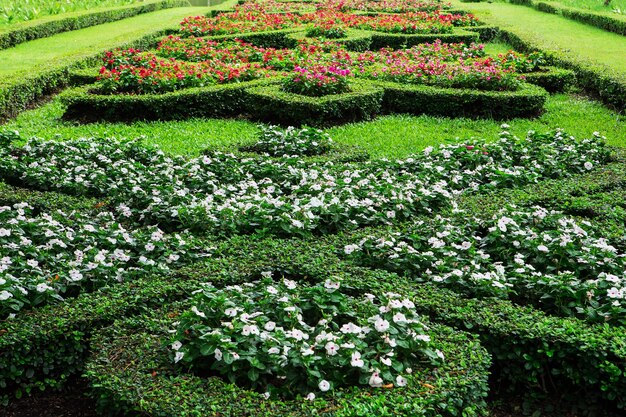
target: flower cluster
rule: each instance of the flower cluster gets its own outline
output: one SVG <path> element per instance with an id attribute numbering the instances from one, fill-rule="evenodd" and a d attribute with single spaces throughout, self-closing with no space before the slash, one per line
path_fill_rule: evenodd
<path id="1" fill-rule="evenodd" d="M 272 274 L 269 270 L 261 281 L 218 289 L 208 284 L 202 287 L 193 298 L 194 306 L 180 318 L 172 345 L 176 361 L 190 365 L 197 369 L 214 369 L 234 383 L 246 385 L 265 392 L 266 396 L 304 394 L 312 401 L 317 393 L 352 385 L 368 385 L 372 387 L 393 386 L 402 387 L 407 385 L 413 366 L 423 366 L 420 362 L 427 358 L 434 366 L 444 359 L 441 352 L 429 349 L 430 336 L 416 312 L 414 303 L 408 298 L 392 293 L 378 295 L 367 294 L 361 299 L 348 297 L 343 293 L 340 281 L 331 277 L 323 284 L 307 287 L 285 278 L 277 282 L 268 277 Z"/>
<path id="2" fill-rule="evenodd" d="M 216 233 L 269 233 L 283 235 L 307 235 L 313 231 L 324 233 L 365 225 L 388 224 L 450 204 L 453 197 L 469 190 L 517 186 L 549 178 L 557 178 L 587 171 L 606 161 L 609 153 L 600 137 L 579 141 L 558 131 L 550 134 L 529 133 L 528 139 L 518 140 L 504 131 L 500 140 L 494 143 L 474 142 L 429 148 L 422 154 L 398 161 L 381 160 L 349 163 L 315 162 L 289 158 L 279 160 L 265 157 L 250 158 L 218 153 L 190 159 L 168 157 L 156 148 L 143 147 L 137 141 L 98 140 L 88 139 L 60 142 L 31 139 L 24 148 L 0 148 L 0 175 L 20 180 L 24 184 L 41 189 L 53 189 L 76 194 L 105 195 L 112 201 L 127 206 L 118 212 L 129 220 L 157 222 L 171 227 L 207 230 Z"/>
<path id="3" fill-rule="evenodd" d="M 593 231 L 585 221 L 581 223 L 563 214 L 538 207 L 524 210 L 509 206 L 490 219 L 469 218 L 462 213 L 450 218 L 437 217 L 432 221 L 415 224 L 413 232 L 366 238 L 357 244 L 348 245 L 344 249 L 345 254 L 361 263 L 411 274 L 419 280 L 437 283 L 474 296 L 482 295 L 508 297 L 525 304 L 529 303 L 551 313 L 579 317 L 594 322 L 612 321 L 623 325 L 626 321 L 626 256 Z"/>
<path id="4" fill-rule="evenodd" d="M 485 90 L 515 90 L 522 82 L 517 68 L 528 73 L 528 65 L 524 66 L 520 62 L 530 62 L 533 58 L 516 55 L 518 64 L 514 66 L 511 59 L 485 57 L 483 45 L 445 44 L 437 42 L 400 50 L 384 49 L 359 53 L 347 51 L 341 44 L 307 40 L 292 49 L 282 49 L 258 47 L 241 41 L 218 42 L 197 37 L 183 38 L 171 36 L 162 41 L 155 53 L 120 51 L 106 53 L 100 77 L 101 90 L 107 92 L 156 92 L 219 83 L 237 82 L 264 77 L 288 76 L 287 90 L 309 95 L 335 94 L 348 89 L 346 75 L 359 78 L 458 88 L 473 88 Z"/>
<path id="5" fill-rule="evenodd" d="M 283 129 L 277 126 L 268 126 L 260 125 L 260 138 L 254 145 L 244 148 L 244 150 L 249 150 L 274 157 L 295 157 L 321 155 L 328 152 L 333 147 L 333 142 L 329 135 L 322 130 L 306 127 L 298 129 L 293 127 Z"/>
<path id="6" fill-rule="evenodd" d="M 472 14 L 450 14 L 438 10 L 431 12 L 422 11 L 387 14 L 363 14 L 345 13 L 338 9 L 322 9 L 307 13 L 271 13 L 264 10 L 251 10 L 247 9 L 226 13 L 222 13 L 215 17 L 198 16 L 186 18 L 181 24 L 180 31 L 181 35 L 201 36 L 270 31 L 290 28 L 295 29 L 304 28 L 308 26 L 321 26 L 329 30 L 335 26 L 390 33 L 425 34 L 450 33 L 455 26 L 478 26 L 478 21 Z"/>
<path id="7" fill-rule="evenodd" d="M 296 66 L 291 76 L 286 79 L 283 84 L 283 89 L 288 92 L 310 96 L 319 96 L 345 93 L 350 91 L 348 79 L 351 70 L 335 66 L 329 66 L 313 65 L 306 68 Z"/>
<path id="8" fill-rule="evenodd" d="M 57 212 L 36 214 L 28 204 L 17 204 L 12 207 L 0 207 L 0 318 L 25 308 L 58 300 L 114 282 L 122 281 L 147 274 L 162 273 L 181 261 L 195 257 L 196 239 L 186 234 L 167 235 L 157 227 L 150 227 L 133 230 L 127 229 L 115 220 L 111 213 L 103 212 L 93 219 L 76 213 Z M 130 211 L 128 207 L 121 205 L 121 210 Z"/>
<path id="9" fill-rule="evenodd" d="M 502 67 L 506 68 L 510 68 L 519 73 L 528 73 L 540 70 L 542 66 L 546 65 L 547 61 L 543 53 L 539 52 L 532 52 L 527 55 L 520 54 L 514 51 L 510 51 L 505 54 L 498 54 L 498 59 Z"/>

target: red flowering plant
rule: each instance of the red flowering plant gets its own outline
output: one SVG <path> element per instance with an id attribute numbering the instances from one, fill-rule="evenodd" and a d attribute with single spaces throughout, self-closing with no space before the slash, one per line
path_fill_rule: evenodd
<path id="1" fill-rule="evenodd" d="M 395 13 L 399 13 L 415 11 L 424 11 L 431 12 L 451 8 L 451 4 L 436 0 L 432 1 L 412 0 L 378 0 L 374 1 L 354 0 L 336 0 L 329 3 L 326 7 L 332 7 L 342 11 L 356 10 L 374 12 Z"/>
<path id="2" fill-rule="evenodd" d="M 288 92 L 309 96 L 319 97 L 320 96 L 345 93 L 350 91 L 348 79 L 351 70 L 333 65 L 327 66 L 315 65 L 305 68 L 296 66 L 292 74 L 287 78 L 283 84 L 283 89 Z"/>

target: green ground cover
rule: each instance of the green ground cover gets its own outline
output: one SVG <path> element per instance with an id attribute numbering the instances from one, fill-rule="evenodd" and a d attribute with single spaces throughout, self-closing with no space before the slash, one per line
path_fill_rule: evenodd
<path id="1" fill-rule="evenodd" d="M 76 2 L 71 2 L 56 0 L 52 1 L 38 0 L 2 0 L 0 3 L 0 26 L 26 21 L 36 20 L 43 17 L 85 10 L 90 10 L 114 6 L 130 5 L 139 2 L 139 0 L 92 0 Z"/>

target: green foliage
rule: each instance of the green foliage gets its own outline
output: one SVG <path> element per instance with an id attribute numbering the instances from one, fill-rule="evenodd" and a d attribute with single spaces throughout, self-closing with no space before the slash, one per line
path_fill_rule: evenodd
<path id="1" fill-rule="evenodd" d="M 170 351 L 163 346 L 167 330 L 172 321 L 160 319 L 164 313 L 118 323 L 103 331 L 93 340 L 94 355 L 87 365 L 86 371 L 102 408 L 115 411 L 136 410 L 156 416 L 238 416 L 242 415 L 303 416 L 351 416 L 375 414 L 401 416 L 454 416 L 462 414 L 470 416 L 483 414 L 488 356 L 470 336 L 439 325 L 431 325 L 430 330 L 435 346 L 443 351 L 447 361 L 434 371 L 422 366 L 416 367 L 405 388 L 381 389 L 346 388 L 338 390 L 331 396 L 308 401 L 300 397 L 293 400 L 265 400 L 262 394 L 227 383 L 216 377 L 201 378 L 190 373 L 182 373 L 173 366 Z"/>
<path id="2" fill-rule="evenodd" d="M 542 70 L 525 74 L 524 73 L 525 81 L 532 84 L 537 85 L 552 93 L 565 91 L 574 84 L 576 79 L 574 71 L 556 67 L 545 67 L 543 71 Z"/>
<path id="3" fill-rule="evenodd" d="M 398 34 L 390 33 L 372 32 L 371 37 L 372 40 L 370 48 L 374 50 L 387 47 L 397 49 L 405 47 L 409 47 L 423 43 L 432 43 L 439 39 L 444 43 L 465 43 L 469 45 L 473 42 L 478 42 L 479 36 L 477 32 L 470 31 L 465 28 L 454 28 L 453 32 L 449 34 Z"/>
<path id="4" fill-rule="evenodd" d="M 542 88 L 526 84 L 515 91 L 484 91 L 468 89 L 440 88 L 427 86 L 380 82 L 377 84 L 384 88 L 383 108 L 389 112 L 415 114 L 427 114 L 439 116 L 458 117 L 488 117 L 496 119 L 504 119 L 533 116 L 541 112 L 547 99 L 548 95 Z"/>
<path id="5" fill-rule="evenodd" d="M 341 94 L 316 97 L 311 97 L 288 93 L 281 90 L 275 86 L 257 87 L 247 89 L 246 105 L 249 113 L 262 120 L 285 125 L 294 125 L 325 126 L 369 119 L 380 112 L 383 93 L 382 89 L 367 82 L 353 81 L 351 85 L 351 92 Z"/>

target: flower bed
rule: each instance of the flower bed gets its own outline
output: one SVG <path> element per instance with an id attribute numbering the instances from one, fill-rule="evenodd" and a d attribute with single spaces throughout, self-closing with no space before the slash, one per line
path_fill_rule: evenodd
<path id="1" fill-rule="evenodd" d="M 419 155 L 404 161 L 377 161 L 351 164 L 309 163 L 289 159 L 280 161 L 264 158 L 239 158 L 233 155 L 215 154 L 187 160 L 167 157 L 157 149 L 145 149 L 139 155 L 134 142 L 80 140 L 64 142 L 45 142 L 34 140 L 14 157 L 10 146 L 0 157 L 0 174 L 9 178 L 19 178 L 23 183 L 35 188 L 60 190 L 74 194 L 105 195 L 117 204 L 125 204 L 117 209 L 125 218 L 155 221 L 162 225 L 211 231 L 215 233 L 266 233 L 298 235 L 352 228 L 362 225 L 388 224 L 450 204 L 453 197 L 469 190 L 517 186 L 547 178 L 564 177 L 587 171 L 586 163 L 591 163 L 593 168 L 607 161 L 608 153 L 601 139 L 596 137 L 579 142 L 559 131 L 546 135 L 530 132 L 526 140 L 517 140 L 505 132 L 496 144 L 474 143 L 470 145 L 487 153 L 478 153 L 461 145 L 441 146 L 438 152 Z M 104 164 L 101 158 L 108 158 L 109 163 Z"/>
<path id="2" fill-rule="evenodd" d="M 172 364 L 172 353 L 162 346 L 167 337 L 165 331 L 171 324 L 154 318 L 145 318 L 119 324 L 102 332 L 94 341 L 94 352 L 98 352 L 88 364 L 86 374 L 97 390 L 102 406 L 110 410 L 139 410 L 153 415 L 170 416 L 192 415 L 198 412 L 206 416 L 239 415 L 260 409 L 272 415 L 322 415 L 331 410 L 334 416 L 350 416 L 364 414 L 378 415 L 392 408 L 395 415 L 451 416 L 463 412 L 483 412 L 488 356 L 472 339 L 463 334 L 439 325 L 431 325 L 429 333 L 435 341 L 434 347 L 440 349 L 446 360 L 439 368 L 433 369 L 416 363 L 404 387 L 386 388 L 344 388 L 327 397 L 321 396 L 289 400 L 267 399 L 266 395 L 231 384 L 215 377 L 203 378 L 182 372 Z"/>

